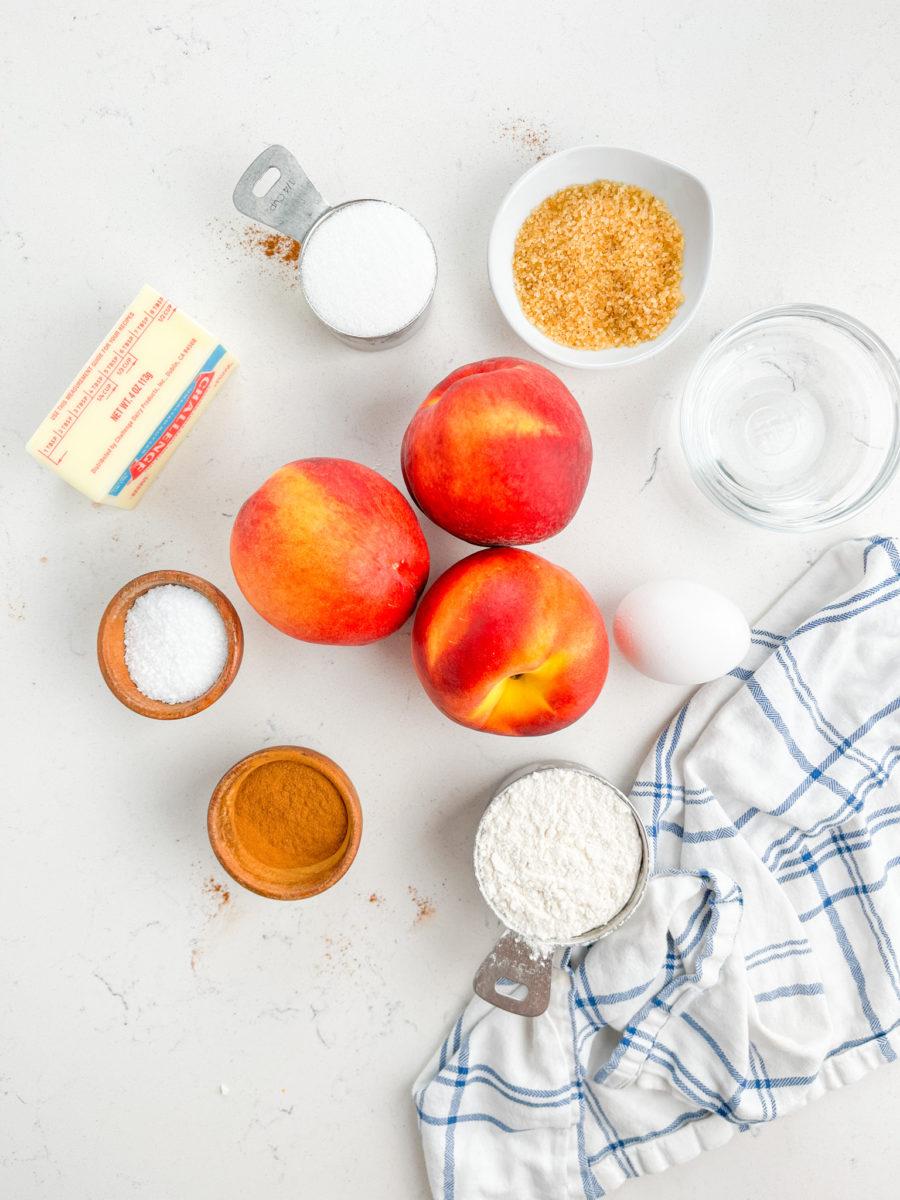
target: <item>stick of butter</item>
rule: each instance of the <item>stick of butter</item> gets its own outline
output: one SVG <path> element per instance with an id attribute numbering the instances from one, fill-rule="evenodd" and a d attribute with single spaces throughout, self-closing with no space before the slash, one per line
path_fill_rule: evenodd
<path id="1" fill-rule="evenodd" d="M 148 286 L 144 287 L 28 442 L 27 451 L 93 501 L 132 509 L 237 362 L 213 336 Z"/>

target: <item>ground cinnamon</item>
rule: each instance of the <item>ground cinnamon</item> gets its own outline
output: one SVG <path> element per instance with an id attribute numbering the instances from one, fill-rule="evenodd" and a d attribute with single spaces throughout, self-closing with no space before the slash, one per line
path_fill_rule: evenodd
<path id="1" fill-rule="evenodd" d="M 267 271 L 274 269 L 290 287 L 296 286 L 301 244 L 291 237 L 255 224 L 246 224 L 214 217 L 207 224 L 220 238 L 229 261 L 233 263 L 244 257 L 256 259 Z"/>
<path id="2" fill-rule="evenodd" d="M 286 869 L 315 866 L 340 851 L 347 835 L 349 817 L 341 794 L 335 785 L 318 770 L 303 763 L 288 761 L 273 761 L 260 764 L 241 781 L 233 802 L 232 815 L 234 834 L 246 854 L 271 867 Z"/>

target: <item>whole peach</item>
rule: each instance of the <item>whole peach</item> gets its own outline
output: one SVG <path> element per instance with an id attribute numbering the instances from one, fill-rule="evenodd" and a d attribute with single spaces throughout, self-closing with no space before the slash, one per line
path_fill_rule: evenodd
<path id="1" fill-rule="evenodd" d="M 442 574 L 426 592 L 416 613 L 412 634 L 413 665 L 432 702 L 449 718 L 468 727 L 504 735 L 539 735 L 562 729 L 583 715 L 599 696 L 608 669 L 609 649 L 603 618 L 589 593 L 568 571 L 531 552 L 513 548 L 495 548 L 471 554 Z"/>
<path id="2" fill-rule="evenodd" d="M 524 545 L 541 541 L 561 531 L 573 517 L 584 495 L 593 461 L 590 434 L 578 403 L 556 374 L 532 362 L 516 358 L 494 358 L 460 367 L 434 388 L 416 412 L 405 433 L 401 450 L 402 473 L 414 501 L 430 520 L 462 539 L 478 545 Z"/>
<path id="3" fill-rule="evenodd" d="M 240 589 L 259 615 L 283 632 L 305 641 L 338 644 L 363 644 L 383 638 L 399 628 L 412 611 L 429 575 L 429 551 L 412 508 L 395 486 L 369 467 L 342 459 L 312 458 L 288 463 L 273 474 L 240 508 L 231 535 L 231 564 Z"/>

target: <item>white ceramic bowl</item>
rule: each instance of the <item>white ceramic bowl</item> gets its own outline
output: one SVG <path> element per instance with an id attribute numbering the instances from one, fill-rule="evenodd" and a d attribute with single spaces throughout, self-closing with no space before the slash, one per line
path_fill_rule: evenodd
<path id="1" fill-rule="evenodd" d="M 533 349 L 550 360 L 568 366 L 593 369 L 622 366 L 645 359 L 672 343 L 687 326 L 699 306 L 706 285 L 713 249 L 713 217 L 710 196 L 697 178 L 672 164 L 637 151 L 588 145 L 570 148 L 539 161 L 511 186 L 500 206 L 491 229 L 488 250 L 488 267 L 491 286 L 499 307 L 513 330 Z M 684 233 L 683 290 L 685 298 L 668 327 L 655 339 L 635 346 L 595 350 L 574 349 L 559 344 L 541 333 L 524 315 L 516 295 L 512 266 L 515 240 L 521 226 L 536 205 L 563 188 L 577 184 L 587 184 L 603 179 L 644 187 L 664 201 Z"/>

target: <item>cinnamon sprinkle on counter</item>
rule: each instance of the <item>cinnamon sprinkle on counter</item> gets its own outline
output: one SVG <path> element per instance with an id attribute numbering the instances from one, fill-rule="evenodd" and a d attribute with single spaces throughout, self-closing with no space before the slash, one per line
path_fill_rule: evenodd
<path id="1" fill-rule="evenodd" d="M 286 273 L 293 287 L 295 280 L 302 246 L 300 242 L 286 235 L 257 224 L 237 225 L 232 222 L 214 218 L 208 224 L 218 234 L 226 251 L 230 253 L 237 250 L 241 256 L 255 258 Z M 237 257 L 230 260 L 237 261 Z"/>
<path id="2" fill-rule="evenodd" d="M 549 129 L 545 123 L 531 124 L 522 117 L 507 120 L 501 127 L 502 136 L 516 145 L 522 150 L 528 153 L 529 157 L 534 156 L 534 161 L 539 161 L 551 153 Z"/>
<path id="3" fill-rule="evenodd" d="M 203 886 L 204 893 L 216 899 L 220 908 L 230 902 L 230 892 L 225 886 L 218 882 L 213 877 L 209 877 Z"/>
<path id="4" fill-rule="evenodd" d="M 248 242 L 261 248 L 266 257 L 275 257 L 287 263 L 294 263 L 298 261 L 301 249 L 301 243 L 287 235 L 274 232 L 269 232 L 249 225 L 243 234 Z"/>
<path id="5" fill-rule="evenodd" d="M 417 915 L 413 924 L 417 925 L 430 918 L 436 913 L 432 903 L 429 899 L 421 897 L 414 887 L 409 886 L 408 891 L 416 906 L 417 910 Z"/>

